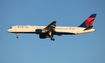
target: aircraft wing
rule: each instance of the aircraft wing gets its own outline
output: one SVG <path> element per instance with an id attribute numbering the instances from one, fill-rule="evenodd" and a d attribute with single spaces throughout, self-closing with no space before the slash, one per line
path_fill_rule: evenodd
<path id="1" fill-rule="evenodd" d="M 55 40 L 53 37 L 54 31 L 55 33 L 56 21 L 51 22 L 48 26 L 46 26 L 43 30 L 47 32 L 46 36 L 47 35 L 48 35 L 50 39 L 51 37 L 51 40 Z"/>
<path id="2" fill-rule="evenodd" d="M 47 25 L 44 29 L 44 30 L 51 31 L 55 31 L 56 23 L 56 21 L 51 22 L 48 26 Z"/>

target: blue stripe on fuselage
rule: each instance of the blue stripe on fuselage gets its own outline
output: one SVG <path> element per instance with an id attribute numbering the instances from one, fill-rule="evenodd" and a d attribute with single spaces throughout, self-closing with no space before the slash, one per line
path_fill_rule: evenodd
<path id="1" fill-rule="evenodd" d="M 56 32 L 53 34 L 58 35 L 76 35 L 74 33 L 70 33 L 64 32 Z"/>
<path id="2" fill-rule="evenodd" d="M 64 32 L 55 32 L 54 35 L 76 35 L 74 33 L 70 33 Z M 24 33 L 31 34 L 35 34 L 35 32 L 10 32 L 13 33 Z"/>

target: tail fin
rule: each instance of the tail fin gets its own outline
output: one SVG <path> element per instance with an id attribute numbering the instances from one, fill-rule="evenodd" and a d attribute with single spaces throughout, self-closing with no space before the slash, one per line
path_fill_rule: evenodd
<path id="1" fill-rule="evenodd" d="M 91 27 L 92 28 L 93 27 L 93 23 L 97 14 L 91 14 L 79 27 L 90 28 Z"/>

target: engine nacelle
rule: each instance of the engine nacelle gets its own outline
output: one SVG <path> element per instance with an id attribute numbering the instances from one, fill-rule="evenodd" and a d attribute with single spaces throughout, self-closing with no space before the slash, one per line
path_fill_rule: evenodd
<path id="1" fill-rule="evenodd" d="M 45 34 L 41 34 L 40 33 L 39 38 L 43 39 L 47 38 L 47 35 Z"/>
<path id="2" fill-rule="evenodd" d="M 41 29 L 36 29 L 35 32 L 37 34 L 42 34 L 43 32 L 43 30 Z"/>

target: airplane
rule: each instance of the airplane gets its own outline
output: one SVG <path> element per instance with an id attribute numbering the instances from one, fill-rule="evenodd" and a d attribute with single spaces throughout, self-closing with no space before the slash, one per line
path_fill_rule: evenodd
<path id="1" fill-rule="evenodd" d="M 91 14 L 81 25 L 77 26 L 73 27 L 75 26 L 56 26 L 56 21 L 51 22 L 48 26 L 34 26 L 28 25 L 22 26 L 24 25 L 13 26 L 8 29 L 7 32 L 11 33 L 15 33 L 16 34 L 16 38 L 18 38 L 18 33 L 27 33 L 34 34 L 38 34 L 40 39 L 50 38 L 50 40 L 54 41 L 55 39 L 54 40 L 54 35 L 62 36 L 63 35 L 75 35 L 87 33 L 96 31 L 95 30 L 94 28 L 93 30 L 93 23 L 97 14 Z"/>

